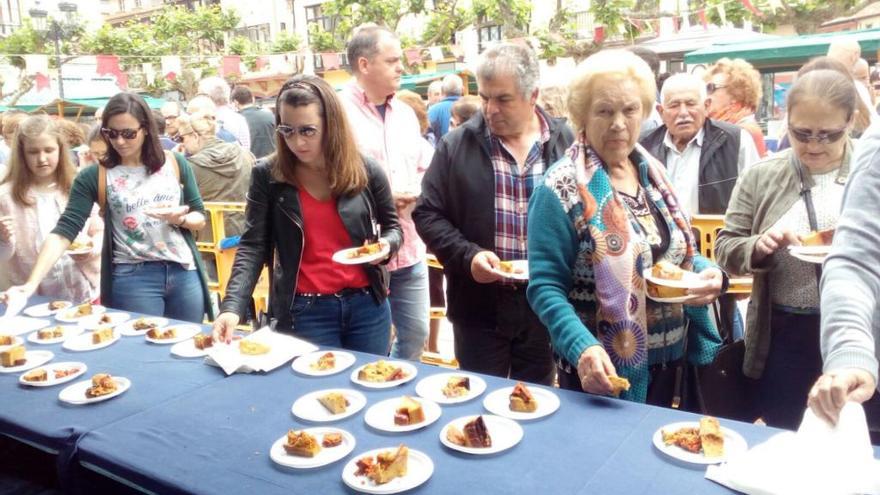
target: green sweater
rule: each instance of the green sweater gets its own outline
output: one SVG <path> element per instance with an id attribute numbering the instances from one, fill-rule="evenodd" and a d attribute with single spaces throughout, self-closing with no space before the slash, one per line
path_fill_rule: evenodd
<path id="1" fill-rule="evenodd" d="M 84 226 L 91 213 L 94 204 L 98 203 L 98 165 L 91 165 L 81 170 L 75 178 L 66 208 L 52 232 L 73 241 Z M 112 299 L 112 277 L 113 241 L 110 212 L 110 208 L 104 208 L 103 219 L 106 225 L 102 249 L 100 286 L 102 303 L 107 306 L 114 307 Z M 182 154 L 175 154 L 179 167 L 183 191 L 181 204 L 189 205 L 191 211 L 204 212 L 204 207 L 192 169 Z M 209 319 L 213 319 L 213 312 L 202 260 L 189 229 L 180 229 L 193 255 L 203 290 L 204 303 Z"/>

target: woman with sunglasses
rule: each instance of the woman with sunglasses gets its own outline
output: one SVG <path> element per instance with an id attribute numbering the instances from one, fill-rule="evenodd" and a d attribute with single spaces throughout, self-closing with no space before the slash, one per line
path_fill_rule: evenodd
<path id="1" fill-rule="evenodd" d="M 214 340 L 229 341 L 236 326 L 246 311 L 263 264 L 267 263 L 272 273 L 268 312 L 277 329 L 319 345 L 340 347 L 378 354 L 388 354 L 391 309 L 387 300 L 388 273 L 383 264 L 398 250 L 402 237 L 387 177 L 376 163 L 360 155 L 344 112 L 334 91 L 324 80 L 314 76 L 295 76 L 283 85 L 276 100 L 275 112 L 277 153 L 259 161 L 253 172 L 247 197 L 246 226 L 238 248 L 220 314 L 214 324 Z M 366 243 L 379 243 L 387 255 L 368 264 L 341 264 L 331 260 L 334 252 Z"/>
<path id="2" fill-rule="evenodd" d="M 91 165 L 83 169 L 74 180 L 68 203 L 57 224 L 45 241 L 27 283 L 9 290 L 29 297 L 82 229 L 95 204 L 102 208 L 105 227 L 101 264 L 101 296 L 103 304 L 118 309 L 200 323 L 207 311 L 210 317 L 210 303 L 200 258 L 191 234 L 205 225 L 202 202 L 191 167 L 181 155 L 163 152 L 153 114 L 142 97 L 132 93 L 119 93 L 110 99 L 102 115 L 101 132 L 110 147 L 98 165 Z"/>
<path id="3" fill-rule="evenodd" d="M 853 149 L 848 134 L 852 127 L 858 97 L 851 77 L 836 70 L 816 69 L 799 76 L 787 94 L 788 130 L 793 147 L 756 164 L 741 175 L 732 195 L 725 219 L 725 226 L 717 238 L 715 250 L 719 264 L 729 272 L 755 276 L 746 325 L 744 374 L 758 380 L 758 401 L 764 421 L 771 426 L 797 429 L 805 408 L 805 396 L 822 371 L 819 343 L 820 318 L 818 287 L 821 266 L 794 257 L 787 247 L 800 245 L 802 238 L 812 232 L 836 228 Z"/>

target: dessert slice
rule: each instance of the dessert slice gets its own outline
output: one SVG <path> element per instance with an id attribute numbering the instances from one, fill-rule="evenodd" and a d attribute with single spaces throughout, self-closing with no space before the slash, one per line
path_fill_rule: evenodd
<path id="1" fill-rule="evenodd" d="M 247 355 L 258 355 L 267 354 L 270 350 L 269 346 L 255 341 L 249 340 L 240 340 L 239 343 L 239 349 L 241 353 Z"/>
<path id="2" fill-rule="evenodd" d="M 465 424 L 461 433 L 455 428 L 456 437 L 464 441 L 458 445 L 477 448 L 486 448 L 491 447 L 492 441 L 482 416 L 477 416 L 476 418 Z M 446 437 L 454 442 L 448 433 Z M 454 427 L 450 427 L 451 431 Z"/>
<path id="3" fill-rule="evenodd" d="M 828 230 L 814 231 L 800 238 L 802 245 L 807 246 L 828 246 L 832 245 L 835 229 L 826 229 Z"/>
<path id="4" fill-rule="evenodd" d="M 724 456 L 724 438 L 717 418 L 711 417 L 704 417 L 700 419 L 699 435 L 703 452 L 706 457 L 720 457 Z"/>
<path id="5" fill-rule="evenodd" d="M 683 278 L 684 272 L 681 268 L 667 261 L 658 261 L 652 268 L 652 276 L 659 279 L 670 280 L 680 280 Z"/>
<path id="6" fill-rule="evenodd" d="M 403 369 L 395 366 L 383 360 L 365 365 L 358 373 L 358 379 L 370 382 L 385 382 L 399 380 L 407 376 Z"/>
<path id="7" fill-rule="evenodd" d="M 322 441 L 322 446 L 328 448 L 336 447 L 342 444 L 343 438 L 342 433 L 333 432 L 335 433 L 328 433 L 324 434 Z"/>
<path id="8" fill-rule="evenodd" d="M 536 411 L 538 405 L 529 389 L 521 382 L 517 382 L 509 397 L 509 407 L 511 411 L 522 412 L 532 412 Z"/>
<path id="9" fill-rule="evenodd" d="M 79 368 L 74 367 L 64 369 L 58 368 L 54 369 L 54 375 L 55 379 L 60 379 L 79 372 Z"/>
<path id="10" fill-rule="evenodd" d="M 400 407 L 395 410 L 394 419 L 394 424 L 403 426 L 417 424 L 423 422 L 425 419 L 424 411 L 422 407 L 421 403 L 408 396 L 403 396 Z"/>
<path id="11" fill-rule="evenodd" d="M 451 398 L 461 397 L 469 394 L 470 388 L 469 377 L 453 376 L 448 379 L 446 385 L 443 387 L 442 392 L 446 397 Z"/>
<path id="12" fill-rule="evenodd" d="M 617 376 L 609 376 L 608 378 L 611 383 L 612 387 L 612 394 L 617 397 L 623 391 L 628 391 L 630 388 L 630 382 L 625 378 Z"/>
<path id="13" fill-rule="evenodd" d="M 23 345 L 18 345 L 10 347 L 10 348 L 0 352 L 0 366 L 7 367 L 12 367 L 24 365 L 26 361 L 25 355 L 27 351 Z"/>
<path id="14" fill-rule="evenodd" d="M 347 253 L 347 257 L 351 259 L 370 255 L 380 253 L 382 248 L 380 243 L 365 243 L 365 244 Z"/>
<path id="15" fill-rule="evenodd" d="M 283 445 L 285 450 L 289 454 L 304 457 L 313 457 L 320 452 L 321 448 L 314 436 L 304 431 L 289 430 L 287 434 L 287 442 Z"/>
<path id="16" fill-rule="evenodd" d="M 211 335 L 205 334 L 198 334 L 193 337 L 194 345 L 197 349 L 203 350 L 213 346 L 213 339 Z"/>
<path id="17" fill-rule="evenodd" d="M 46 368 L 37 368 L 26 373 L 23 377 L 24 380 L 28 382 L 45 382 L 48 378 L 48 374 Z"/>
<path id="18" fill-rule="evenodd" d="M 3 334 L 1 335 L 0 336 L 0 346 L 5 346 L 12 345 L 16 338 L 11 335 L 7 335 Z"/>
<path id="19" fill-rule="evenodd" d="M 376 458 L 375 468 L 369 473 L 369 477 L 377 484 L 385 484 L 395 478 L 402 477 L 407 474 L 408 453 L 408 449 L 405 445 L 401 444 L 397 450 L 393 452 L 389 451 L 379 453 Z"/>
<path id="20" fill-rule="evenodd" d="M 665 445 L 675 445 L 687 451 L 694 453 L 699 453 L 701 449 L 701 441 L 698 428 L 690 427 L 684 427 L 672 432 L 662 431 L 662 437 Z"/>
<path id="21" fill-rule="evenodd" d="M 59 326 L 54 326 L 56 327 L 38 330 L 37 335 L 38 340 L 47 340 L 64 337 L 64 331 L 63 327 Z"/>
<path id="22" fill-rule="evenodd" d="M 73 317 L 79 317 L 91 315 L 93 312 L 93 308 L 90 303 L 86 303 L 78 306 L 73 314 Z"/>
<path id="23" fill-rule="evenodd" d="M 165 340 L 172 339 L 177 337 L 176 329 L 174 328 L 158 329 L 160 328 L 152 328 L 145 333 L 150 338 L 158 340 Z"/>
<path id="24" fill-rule="evenodd" d="M 99 373 L 92 377 L 92 386 L 87 389 L 85 393 L 87 398 L 93 398 L 109 394 L 117 390 L 117 384 L 110 374 Z"/>
<path id="25" fill-rule="evenodd" d="M 93 344 L 97 344 L 108 341 L 113 339 L 114 337 L 113 329 L 108 327 L 104 327 L 97 330 L 93 331 L 91 335 Z"/>
<path id="26" fill-rule="evenodd" d="M 98 323 L 103 324 L 111 324 L 113 323 L 112 319 L 109 315 L 105 313 L 99 319 Z"/>
<path id="27" fill-rule="evenodd" d="M 349 404 L 344 395 L 338 392 L 330 392 L 319 397 L 318 400 L 331 414 L 340 414 L 345 412 L 346 408 Z"/>
<path id="28" fill-rule="evenodd" d="M 68 307 L 72 304 L 66 301 L 51 301 L 48 305 L 48 309 L 51 311 L 57 311 Z"/>
<path id="29" fill-rule="evenodd" d="M 139 318 L 132 323 L 132 329 L 136 331 L 143 331 L 159 327 L 156 322 L 147 318 Z"/>
<path id="30" fill-rule="evenodd" d="M 333 369 L 336 365 L 335 356 L 332 352 L 328 352 L 319 357 L 319 358 L 316 362 L 311 364 L 310 368 L 317 371 L 324 371 Z"/>

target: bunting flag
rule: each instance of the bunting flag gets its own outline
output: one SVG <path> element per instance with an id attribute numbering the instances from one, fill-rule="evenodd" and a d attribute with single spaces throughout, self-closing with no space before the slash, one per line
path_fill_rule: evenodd
<path id="1" fill-rule="evenodd" d="M 161 56 L 161 75 L 168 80 L 173 81 L 182 71 L 181 60 L 179 56 Z"/>
<path id="2" fill-rule="evenodd" d="M 37 73 L 34 77 L 35 84 L 37 91 L 42 91 L 40 90 L 46 89 L 50 87 L 50 81 L 49 77 L 45 74 L 41 73 Z"/>
<path id="3" fill-rule="evenodd" d="M 121 89 L 127 89 L 128 85 L 128 75 L 122 71 L 119 65 L 119 58 L 114 55 L 96 55 L 96 72 L 98 76 L 111 75 L 116 78 L 117 84 Z"/>
<path id="4" fill-rule="evenodd" d="M 438 46 L 434 46 L 429 48 L 429 53 L 431 60 L 435 61 L 439 61 L 444 59 L 442 47 Z"/>
<path id="5" fill-rule="evenodd" d="M 702 25 L 704 29 L 704 30 L 708 30 L 708 21 L 706 11 L 704 8 L 698 10 L 698 16 Z"/>
<path id="6" fill-rule="evenodd" d="M 329 52 L 327 53 L 321 53 L 321 58 L 324 70 L 332 70 L 340 68 L 340 58 L 338 53 Z"/>
<path id="7" fill-rule="evenodd" d="M 156 72 L 153 66 L 153 63 L 142 63 L 142 70 L 145 76 L 146 80 L 148 84 L 153 84 L 156 76 Z"/>
<path id="8" fill-rule="evenodd" d="M 407 60 L 410 65 L 416 65 L 421 64 L 422 60 L 421 51 L 419 48 L 410 48 L 405 50 L 405 55 Z"/>
<path id="9" fill-rule="evenodd" d="M 222 77 L 228 77 L 232 75 L 242 75 L 241 66 L 241 57 L 238 55 L 227 55 L 222 57 L 222 62 L 221 69 L 220 73 Z"/>
<path id="10" fill-rule="evenodd" d="M 763 17 L 764 15 L 763 13 L 754 6 L 750 0 L 740 0 L 744 7 L 748 10 L 754 15 L 758 17 Z"/>
<path id="11" fill-rule="evenodd" d="M 604 41 L 605 37 L 605 26 L 600 25 L 594 27 L 594 36 L 593 40 L 595 44 L 600 44 Z"/>

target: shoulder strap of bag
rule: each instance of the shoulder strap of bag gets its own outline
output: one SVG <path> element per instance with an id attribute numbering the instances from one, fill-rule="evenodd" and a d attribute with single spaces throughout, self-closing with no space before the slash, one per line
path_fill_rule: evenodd
<path id="1" fill-rule="evenodd" d="M 106 201 L 107 171 L 103 165 L 98 165 L 98 197 L 99 215 L 103 218 Z"/>
<path id="2" fill-rule="evenodd" d="M 800 193 L 803 199 L 807 211 L 808 219 L 811 231 L 818 231 L 818 223 L 810 189 L 805 186 L 802 167 L 800 163 L 795 162 L 795 166 L 797 171 L 801 189 Z M 821 290 L 820 285 L 822 270 L 822 266 L 819 264 L 814 264 L 815 275 L 816 277 L 817 289 Z"/>

